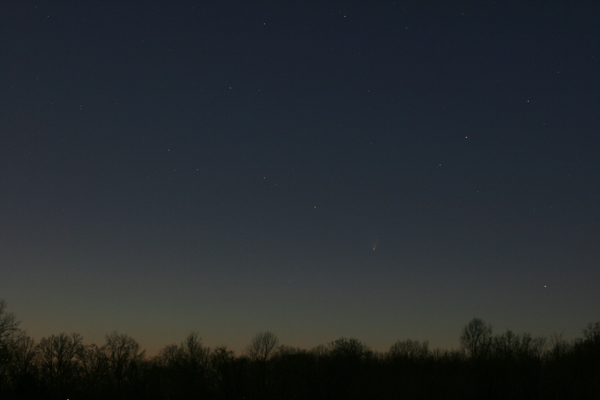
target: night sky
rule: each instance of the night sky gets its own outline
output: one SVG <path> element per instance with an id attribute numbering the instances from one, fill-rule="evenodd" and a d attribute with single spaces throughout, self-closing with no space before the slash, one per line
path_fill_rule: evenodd
<path id="1" fill-rule="evenodd" d="M 600 320 L 600 3 L 591 1 L 355 2 L 108 2 L 2 1 L 0 12 L 0 296 L 34 339 L 63 332 L 83 334 L 85 343 L 103 344 L 105 334 L 115 331 L 131 335 L 151 354 L 197 330 L 207 346 L 223 345 L 240 352 L 259 331 L 272 330 L 285 345 L 308 348 L 344 337 L 358 338 L 376 350 L 385 351 L 398 339 L 428 340 L 431 347 L 457 348 L 461 328 L 475 316 L 492 323 L 495 330 L 578 337 L 588 322 Z"/>

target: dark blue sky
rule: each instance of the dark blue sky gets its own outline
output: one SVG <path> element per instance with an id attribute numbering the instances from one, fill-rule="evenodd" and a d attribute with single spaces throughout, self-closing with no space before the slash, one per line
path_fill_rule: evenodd
<path id="1" fill-rule="evenodd" d="M 54 2 L 10 1 L 0 5 L 0 191 L 0 294 L 35 339 L 62 331 L 82 333 L 86 341 L 99 343 L 112 329 L 133 335 L 150 352 L 183 339 L 190 330 L 197 330 L 209 346 L 225 344 L 239 351 L 258 330 L 273 330 L 285 344 L 307 348 L 343 337 L 357 337 L 378 350 L 385 350 L 398 339 L 429 340 L 434 347 L 456 347 L 461 327 L 477 315 L 498 328 L 547 335 L 554 332 L 576 337 L 588 322 L 598 320 L 600 263 L 600 6 L 593 2 L 442 2 L 436 5 L 419 2 L 176 2 L 89 2 L 58 5 Z"/>

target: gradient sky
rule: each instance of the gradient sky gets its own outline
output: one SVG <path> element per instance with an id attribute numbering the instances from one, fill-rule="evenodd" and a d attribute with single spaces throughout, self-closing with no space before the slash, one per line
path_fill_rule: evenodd
<path id="1" fill-rule="evenodd" d="M 541 2 L 326 2 L 85 2 L 3 1 L 0 9 L 0 296 L 34 339 L 65 331 L 83 334 L 85 343 L 103 343 L 105 334 L 115 330 L 132 335 L 151 354 L 166 345 L 179 342 L 195 329 L 209 347 L 224 344 L 240 352 L 257 331 L 271 330 L 287 345 L 308 348 L 345 336 L 359 338 L 376 350 L 386 351 L 397 339 L 429 340 L 431 347 L 456 348 L 461 328 L 476 315 L 493 324 L 496 330 L 577 337 L 589 321 L 600 321 L 600 3 L 587 1 Z"/>

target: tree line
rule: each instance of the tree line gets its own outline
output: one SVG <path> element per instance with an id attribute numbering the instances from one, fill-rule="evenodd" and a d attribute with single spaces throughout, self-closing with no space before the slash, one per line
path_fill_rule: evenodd
<path id="1" fill-rule="evenodd" d="M 155 357 L 148 357 L 136 340 L 129 335 L 115 332 L 106 335 L 104 345 L 84 344 L 82 335 L 61 333 L 42 338 L 38 343 L 21 329 L 15 315 L 8 312 L 4 301 L 0 300 L 0 399 L 146 399 L 150 400 L 193 399 L 410 399 L 600 399 L 600 322 L 591 323 L 583 329 L 581 338 L 568 341 L 556 334 L 549 338 L 515 333 L 509 330 L 494 335 L 492 325 L 476 317 L 465 325 L 459 337 L 460 348 L 453 350 L 430 349 L 427 341 L 399 340 L 386 352 L 375 352 L 359 339 L 342 337 L 332 342 L 308 350 L 282 345 L 273 332 L 257 333 L 240 356 L 224 346 L 210 348 L 204 345 L 198 333 L 192 332 L 181 343 L 164 346 Z"/>

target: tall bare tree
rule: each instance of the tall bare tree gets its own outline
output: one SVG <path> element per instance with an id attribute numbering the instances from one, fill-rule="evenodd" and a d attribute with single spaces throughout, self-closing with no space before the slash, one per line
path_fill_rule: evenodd
<path id="1" fill-rule="evenodd" d="M 37 346 L 34 339 L 26 335 L 26 332 L 20 332 L 15 339 L 12 357 L 10 365 L 11 374 L 15 377 L 31 374 L 34 372 L 34 359 L 37 353 Z"/>
<path id="2" fill-rule="evenodd" d="M 234 394 L 236 391 L 236 382 L 239 382 L 239 376 L 242 375 L 239 368 L 236 369 L 236 362 L 238 362 L 237 366 L 239 366 L 239 360 L 237 360 L 233 351 L 228 350 L 226 346 L 218 346 L 213 351 L 211 355 L 211 365 L 213 373 L 215 388 L 224 398 L 235 398 Z M 241 394 L 238 398 L 242 398 Z"/>
<path id="3" fill-rule="evenodd" d="M 95 344 L 81 346 L 78 356 L 80 363 L 82 384 L 87 391 L 91 393 L 97 393 L 101 387 L 106 386 L 109 372 L 108 365 L 108 361 L 103 347 L 100 347 Z"/>
<path id="4" fill-rule="evenodd" d="M 7 304 L 4 300 L 0 300 L 0 343 L 8 338 L 13 334 L 18 331 L 18 327 L 20 323 L 16 318 L 16 316 L 12 313 L 6 312 Z"/>
<path id="5" fill-rule="evenodd" d="M 7 305 L 4 300 L 0 300 L 0 373 L 2 373 L 2 366 L 6 366 L 8 364 L 14 343 L 15 335 L 19 332 L 19 328 L 20 321 L 17 320 L 15 315 L 6 311 Z"/>
<path id="6" fill-rule="evenodd" d="M 587 342 L 596 346 L 600 346 L 600 321 L 593 323 L 592 322 L 588 323 L 587 327 L 583 329 L 584 340 Z"/>
<path id="7" fill-rule="evenodd" d="M 204 373 L 208 367 L 210 361 L 209 357 L 210 353 L 210 349 L 202 345 L 202 340 L 197 332 L 191 332 L 180 346 L 186 363 L 187 368 L 196 372 Z"/>
<path id="8" fill-rule="evenodd" d="M 274 356 L 278 347 L 279 341 L 276 335 L 269 331 L 257 333 L 246 349 L 246 353 L 249 358 L 254 364 L 256 368 L 256 388 L 258 397 L 265 399 L 269 398 L 270 359 Z"/>
<path id="9" fill-rule="evenodd" d="M 143 361 L 145 354 L 138 342 L 130 336 L 126 334 L 120 334 L 115 332 L 106 335 L 106 343 L 103 347 L 103 351 L 106 357 L 109 373 L 117 390 L 121 388 L 125 383 L 134 381 L 138 376 L 142 361 Z"/>
<path id="10" fill-rule="evenodd" d="M 162 373 L 165 377 L 162 382 L 163 390 L 167 390 L 170 396 L 180 398 L 205 397 L 209 387 L 210 353 L 210 348 L 203 346 L 201 338 L 197 332 L 191 332 L 180 345 L 169 345 L 160 350 L 159 354 L 153 359 L 161 368 Z"/>
<path id="11" fill-rule="evenodd" d="M 76 356 L 81 352 L 82 344 L 82 336 L 76 333 L 69 335 L 65 333 L 42 338 L 39 343 L 36 363 L 39 367 L 44 381 L 54 390 L 62 394 L 65 389 L 72 385 L 74 380 L 78 374 L 79 362 Z"/>
<path id="12" fill-rule="evenodd" d="M 472 358 L 476 359 L 487 356 L 490 352 L 493 338 L 492 337 L 492 324 L 486 324 L 481 318 L 473 318 L 463 329 L 460 338 L 460 343 L 462 347 L 468 354 Z"/>
<path id="13" fill-rule="evenodd" d="M 254 361 L 265 362 L 272 356 L 277 348 L 279 341 L 276 335 L 269 331 L 261 332 L 255 335 L 252 340 L 250 344 L 246 347 L 246 352 L 249 358 Z"/>

